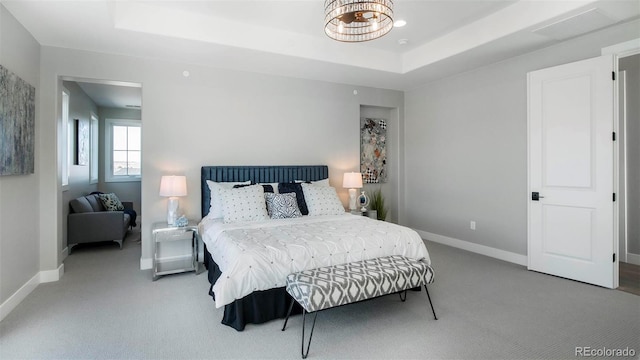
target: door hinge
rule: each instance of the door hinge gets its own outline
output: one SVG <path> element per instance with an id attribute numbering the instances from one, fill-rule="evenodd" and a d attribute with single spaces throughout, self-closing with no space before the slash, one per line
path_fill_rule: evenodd
<path id="1" fill-rule="evenodd" d="M 612 71 L 612 80 L 615 81 L 616 80 L 616 76 L 615 71 Z"/>
<path id="2" fill-rule="evenodd" d="M 613 193 L 613 200 L 615 203 L 616 199 L 616 193 Z"/>
<path id="3" fill-rule="evenodd" d="M 616 141 L 616 132 L 613 132 L 612 135 L 612 140 L 615 141 Z"/>
<path id="4" fill-rule="evenodd" d="M 616 255 L 617 254 L 613 253 L 613 260 L 614 264 L 616 260 Z"/>

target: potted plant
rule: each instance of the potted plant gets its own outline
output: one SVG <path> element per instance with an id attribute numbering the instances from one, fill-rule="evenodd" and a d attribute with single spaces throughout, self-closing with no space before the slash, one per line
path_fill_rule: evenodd
<path id="1" fill-rule="evenodd" d="M 377 220 L 386 220 L 388 209 L 385 204 L 385 200 L 383 195 L 381 189 L 376 189 L 373 193 L 370 200 L 370 209 L 377 212 Z"/>

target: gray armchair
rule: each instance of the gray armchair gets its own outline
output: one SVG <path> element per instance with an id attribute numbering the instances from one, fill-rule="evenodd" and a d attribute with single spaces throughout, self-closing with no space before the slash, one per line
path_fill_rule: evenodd
<path id="1" fill-rule="evenodd" d="M 125 237 L 131 221 L 131 217 L 122 211 L 106 211 L 100 199 L 97 195 L 86 195 L 70 201 L 70 212 L 68 216 L 67 239 L 69 255 L 73 247 L 80 243 L 86 243 L 106 241 L 113 241 L 119 244 L 122 250 L 122 244 Z M 126 209 L 132 209 L 134 205 L 130 202 L 121 202 Z"/>

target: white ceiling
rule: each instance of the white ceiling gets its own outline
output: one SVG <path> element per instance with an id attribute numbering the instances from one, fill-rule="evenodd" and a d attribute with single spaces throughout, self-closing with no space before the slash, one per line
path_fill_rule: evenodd
<path id="1" fill-rule="evenodd" d="M 404 19 L 408 24 L 402 28 L 395 28 L 383 38 L 364 43 L 341 43 L 330 39 L 323 32 L 323 0 L 272 1 L 268 0 L 201 1 L 123 1 L 0 0 L 3 5 L 21 22 L 42 45 L 163 59 L 186 63 L 389 89 L 407 90 L 433 80 L 498 61 L 556 43 L 561 40 L 639 17 L 640 2 L 636 0 L 565 1 L 521 0 L 488 1 L 484 0 L 395 0 L 395 19 Z M 406 46 L 398 44 L 399 39 L 408 39 Z"/>
<path id="2" fill-rule="evenodd" d="M 95 82 L 76 82 L 88 96 L 100 107 L 119 108 L 140 109 L 142 101 L 141 86 L 118 84 L 120 85 L 115 85 L 107 83 Z"/>

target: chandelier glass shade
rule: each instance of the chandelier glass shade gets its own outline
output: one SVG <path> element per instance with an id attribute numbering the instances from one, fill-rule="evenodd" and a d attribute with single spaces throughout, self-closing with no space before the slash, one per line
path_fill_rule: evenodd
<path id="1" fill-rule="evenodd" d="M 325 0 L 325 32 L 329 37 L 338 41 L 347 42 L 362 42 L 376 39 L 388 33 L 393 27 L 393 1 L 389 0 Z"/>

